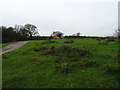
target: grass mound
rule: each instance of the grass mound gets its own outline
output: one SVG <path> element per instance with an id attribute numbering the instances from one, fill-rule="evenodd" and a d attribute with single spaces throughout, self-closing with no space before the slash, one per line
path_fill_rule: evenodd
<path id="1" fill-rule="evenodd" d="M 91 53 L 88 49 L 84 48 L 80 48 L 72 47 L 65 45 L 62 46 L 56 49 L 56 55 L 58 56 L 62 56 L 72 58 L 80 56 L 83 57 L 83 56 L 88 57 L 92 54 Z"/>
<path id="2" fill-rule="evenodd" d="M 92 55 L 90 51 L 89 50 L 85 48 L 81 48 L 71 47 L 67 45 L 63 45 L 59 47 L 50 46 L 52 47 L 48 47 L 42 52 L 44 53 L 48 55 L 48 54 L 52 54 L 58 56 L 67 57 L 72 58 L 80 56 L 82 57 L 86 56 L 84 57 L 90 57 Z M 40 48 L 35 48 L 35 51 L 39 51 Z M 44 48 L 44 47 L 43 46 L 43 48 Z"/>
<path id="3" fill-rule="evenodd" d="M 88 59 L 92 56 L 92 54 L 89 49 L 82 47 L 83 48 L 72 47 L 67 45 L 63 45 L 59 47 L 50 46 L 48 47 L 40 47 L 40 48 L 38 47 L 34 48 L 34 51 L 41 51 L 42 49 L 42 53 L 40 55 L 46 56 L 47 55 L 52 55 L 57 57 L 56 61 L 55 59 L 56 71 L 61 74 L 62 72 L 62 74 L 67 73 L 70 71 L 78 70 L 78 69 L 82 67 L 82 68 L 84 67 L 88 67 L 97 65 L 97 63 L 95 61 L 91 60 Z M 36 62 L 36 59 L 35 60 Z"/>

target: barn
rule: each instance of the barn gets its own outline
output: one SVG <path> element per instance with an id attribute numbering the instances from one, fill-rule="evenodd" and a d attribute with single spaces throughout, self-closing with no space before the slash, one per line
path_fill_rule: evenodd
<path id="1" fill-rule="evenodd" d="M 52 35 L 51 36 L 55 39 L 63 38 L 63 33 L 59 31 L 53 31 Z"/>

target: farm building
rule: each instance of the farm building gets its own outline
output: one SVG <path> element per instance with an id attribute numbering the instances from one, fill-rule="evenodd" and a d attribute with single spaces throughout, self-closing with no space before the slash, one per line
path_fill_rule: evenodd
<path id="1" fill-rule="evenodd" d="M 59 31 L 53 31 L 52 35 L 51 36 L 55 39 L 63 38 L 63 33 Z"/>

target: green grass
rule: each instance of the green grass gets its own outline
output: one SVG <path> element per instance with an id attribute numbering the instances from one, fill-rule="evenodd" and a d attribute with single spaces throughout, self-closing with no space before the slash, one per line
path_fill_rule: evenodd
<path id="1" fill-rule="evenodd" d="M 2 47 L 6 46 L 10 44 L 16 43 L 16 41 L 13 42 L 5 43 L 0 44 L 0 47 Z"/>
<path id="2" fill-rule="evenodd" d="M 2 60 L 3 78 L 2 76 L 3 82 L 3 88 L 54 88 L 117 88 L 120 84 L 118 83 L 119 73 L 118 67 L 119 67 L 117 58 L 118 50 L 118 43 L 116 42 L 110 42 L 106 45 L 97 44 L 100 42 L 95 39 L 87 38 L 83 38 L 81 39 L 60 39 L 48 41 L 49 40 L 44 40 L 32 41 L 28 43 L 24 46 L 14 51 L 7 53 L 3 55 Z M 72 40 L 74 41 L 69 43 L 65 43 L 63 42 L 70 41 Z M 105 39 L 101 41 L 105 42 L 107 40 Z"/>

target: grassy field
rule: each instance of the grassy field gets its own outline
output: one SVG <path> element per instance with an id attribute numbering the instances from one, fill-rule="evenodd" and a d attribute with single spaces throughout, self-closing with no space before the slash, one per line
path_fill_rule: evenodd
<path id="1" fill-rule="evenodd" d="M 98 40 L 90 38 L 83 38 L 79 39 L 63 39 L 53 40 L 55 39 L 49 40 L 44 40 L 32 41 L 28 43 L 24 46 L 14 51 L 4 54 L 2 58 L 3 80 L 3 88 L 54 88 L 116 88 L 120 86 L 118 82 L 119 77 L 119 71 L 118 66 L 119 68 L 118 62 L 120 62 L 117 57 L 118 53 L 118 42 L 106 39 Z"/>

